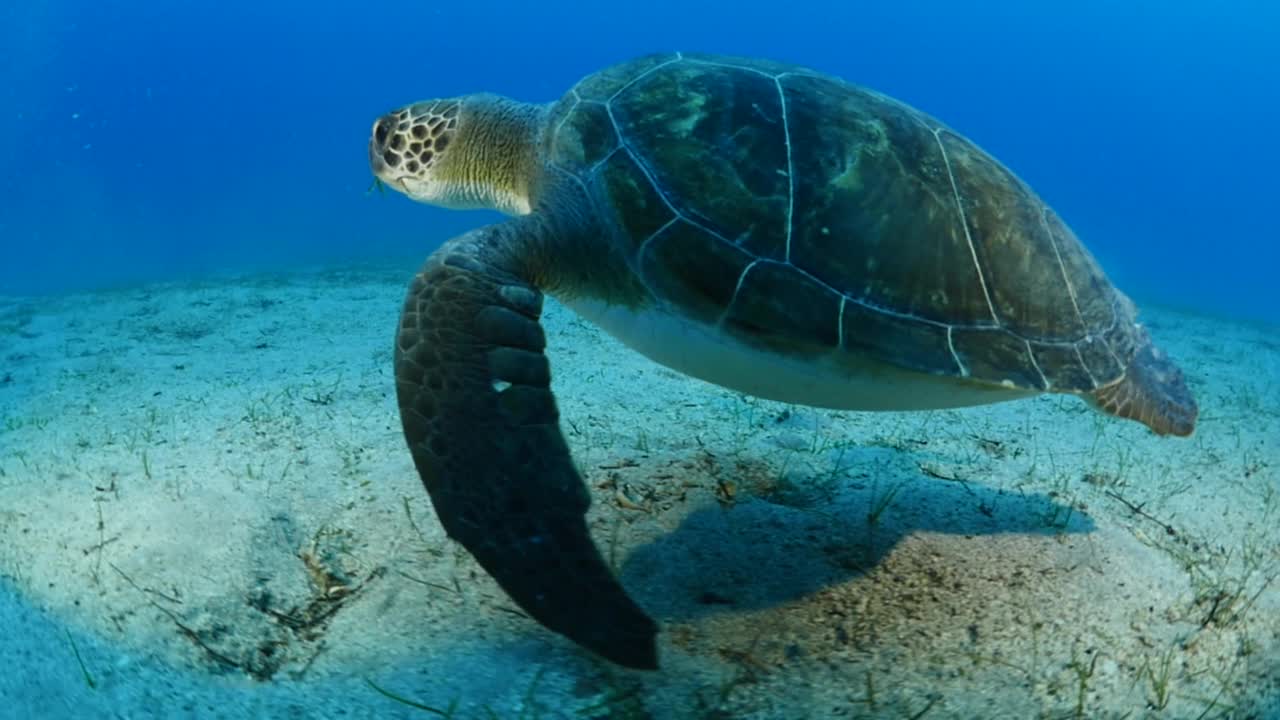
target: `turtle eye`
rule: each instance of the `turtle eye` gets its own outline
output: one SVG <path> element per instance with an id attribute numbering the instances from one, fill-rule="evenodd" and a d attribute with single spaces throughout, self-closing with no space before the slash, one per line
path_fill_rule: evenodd
<path id="1" fill-rule="evenodd" d="M 378 145 L 382 145 L 385 143 L 389 130 L 388 124 L 385 119 L 380 119 L 375 125 L 375 139 Z"/>

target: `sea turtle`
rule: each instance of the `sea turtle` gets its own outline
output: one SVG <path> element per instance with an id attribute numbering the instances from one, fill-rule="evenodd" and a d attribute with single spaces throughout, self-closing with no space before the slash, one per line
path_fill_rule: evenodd
<path id="1" fill-rule="evenodd" d="M 431 255 L 408 289 L 395 347 L 395 376 L 405 439 L 442 524 L 532 618 L 622 666 L 656 667 L 655 624 L 623 590 L 591 541 L 584 517 L 590 498 L 561 432 L 539 318 L 545 291 L 648 357 L 683 373 L 759 397 L 826 408 L 892 410 L 966 407 L 1053 392 L 1075 394 L 1106 413 L 1140 421 L 1159 434 L 1190 435 L 1198 411 L 1179 370 L 1154 346 L 1135 311 L 1064 222 L 1019 178 L 971 142 L 925 113 L 878 93 L 808 69 L 757 59 L 676 53 L 642 57 L 587 76 L 558 101 L 539 106 L 487 94 L 418 102 L 383 116 L 374 123 L 367 153 L 376 178 L 418 201 L 453 208 L 494 208 L 513 217 L 451 239 Z"/>

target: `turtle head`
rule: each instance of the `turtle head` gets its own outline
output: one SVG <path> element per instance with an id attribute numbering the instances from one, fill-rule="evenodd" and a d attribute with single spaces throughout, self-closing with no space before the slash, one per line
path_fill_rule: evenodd
<path id="1" fill-rule="evenodd" d="M 384 115 L 374 123 L 368 147 L 370 167 L 378 179 L 418 201 L 449 208 L 491 208 L 510 214 L 530 213 L 537 169 L 536 146 L 544 114 L 541 107 L 486 94 L 417 102 Z"/>

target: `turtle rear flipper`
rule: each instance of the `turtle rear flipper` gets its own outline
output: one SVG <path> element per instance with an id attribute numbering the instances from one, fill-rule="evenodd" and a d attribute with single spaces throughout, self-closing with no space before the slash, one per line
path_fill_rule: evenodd
<path id="1" fill-rule="evenodd" d="M 1185 382 L 1182 372 L 1159 350 L 1150 341 L 1143 332 L 1144 343 L 1126 368 L 1124 376 L 1114 383 L 1097 389 L 1086 396 L 1097 408 L 1112 415 L 1141 422 L 1160 435 L 1188 436 L 1193 432 L 1198 413 L 1198 407 Z"/>
<path id="2" fill-rule="evenodd" d="M 637 668 L 656 668 L 655 623 L 634 603 L 614 577 L 589 536 L 584 516 L 591 499 L 560 431 L 539 318 L 543 294 L 498 264 L 496 246 L 518 247 L 521 239 L 510 237 L 519 224 L 486 227 L 453 240 L 430 257 L 409 288 L 397 339 L 395 365 L 398 398 L 405 435 L 417 468 L 448 536 L 462 543 L 515 602 L 539 622 L 616 663 Z"/>

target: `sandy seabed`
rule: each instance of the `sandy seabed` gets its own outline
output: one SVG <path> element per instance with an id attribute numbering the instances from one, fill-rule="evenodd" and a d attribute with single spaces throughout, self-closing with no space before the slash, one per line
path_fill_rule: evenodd
<path id="1" fill-rule="evenodd" d="M 1158 341 L 1185 369 L 1202 408 L 1201 425 L 1192 439 L 1157 439 L 1140 425 L 1097 415 L 1076 398 L 1051 396 L 983 408 L 929 413 L 841 413 L 758 401 L 678 375 L 641 358 L 550 300 L 544 318 L 563 428 L 595 498 L 589 517 L 594 536 L 635 599 L 660 622 L 660 672 L 619 671 L 523 617 L 462 549 L 444 537 L 401 438 L 390 373 L 392 337 L 411 266 L 315 271 L 35 299 L 0 299 L 0 717 L 35 718 L 572 718 L 1280 718 L 1280 333 L 1274 328 L 1147 307 L 1143 316 Z"/>

